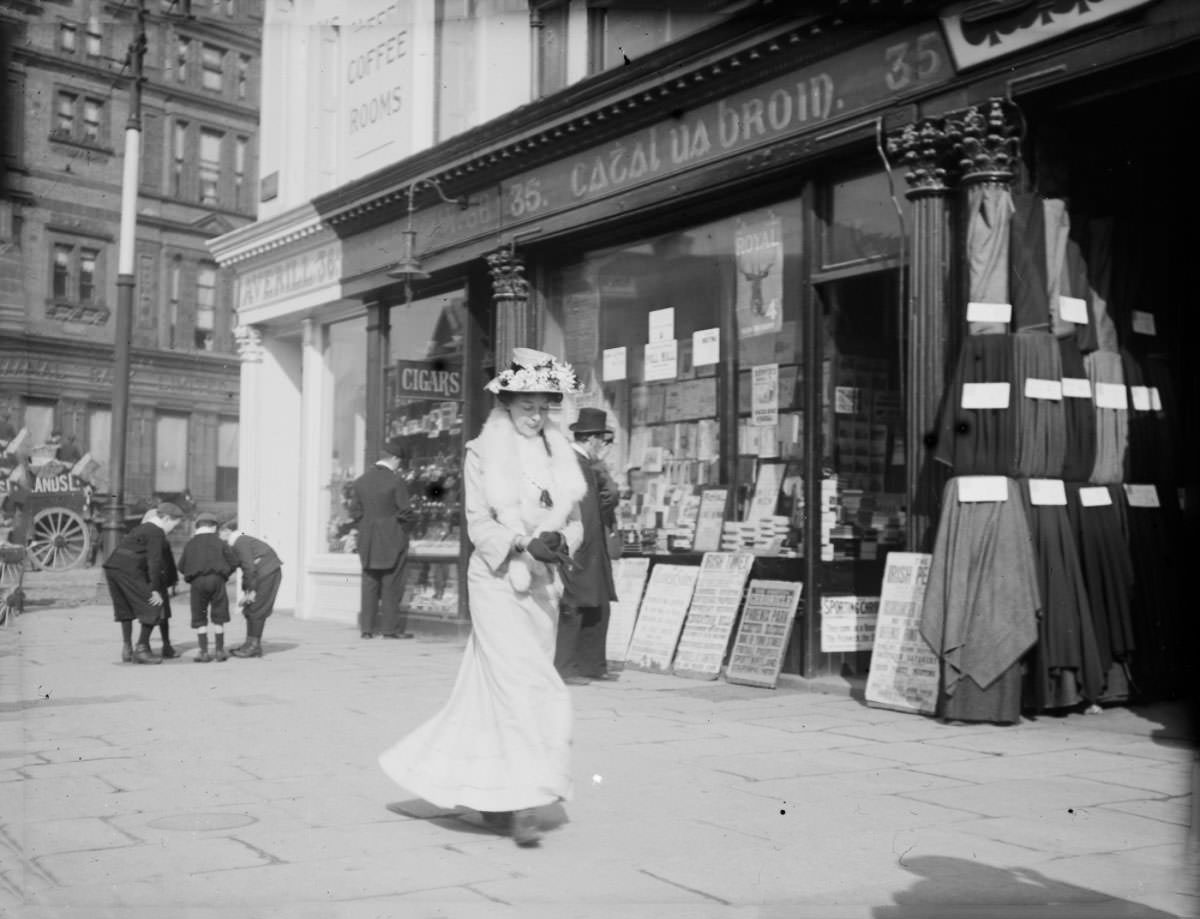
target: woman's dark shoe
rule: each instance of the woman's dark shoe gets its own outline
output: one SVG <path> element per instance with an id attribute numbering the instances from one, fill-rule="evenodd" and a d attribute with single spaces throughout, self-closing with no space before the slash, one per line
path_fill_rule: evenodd
<path id="1" fill-rule="evenodd" d="M 535 809 L 527 808 L 514 812 L 512 819 L 512 836 L 515 843 L 519 846 L 526 847 L 535 845 L 539 842 L 541 833 Z"/>
<path id="2" fill-rule="evenodd" d="M 133 661 L 139 664 L 162 664 L 162 659 L 154 655 L 148 646 L 140 645 L 133 650 Z"/>

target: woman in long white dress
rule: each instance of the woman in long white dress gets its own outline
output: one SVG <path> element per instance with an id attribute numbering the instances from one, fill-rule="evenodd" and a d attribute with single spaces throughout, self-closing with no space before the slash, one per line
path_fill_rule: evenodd
<path id="1" fill-rule="evenodd" d="M 464 461 L 465 511 L 472 551 L 467 576 L 469 607 L 473 627 L 450 699 L 439 713 L 380 756 L 381 767 L 398 785 L 440 807 L 466 806 L 481 812 L 490 825 L 510 830 L 518 845 L 535 844 L 539 834 L 534 808 L 569 798 L 572 713 L 568 691 L 552 665 L 562 583 L 559 566 L 583 539 L 578 507 L 587 489 L 569 440 L 547 419 L 550 406 L 578 387 L 573 369 L 543 352 L 517 348 L 511 365 L 486 386 L 498 399 L 478 438 L 466 444 Z"/>

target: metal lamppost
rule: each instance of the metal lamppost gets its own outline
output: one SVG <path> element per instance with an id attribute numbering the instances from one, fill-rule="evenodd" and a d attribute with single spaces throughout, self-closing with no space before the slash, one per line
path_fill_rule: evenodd
<path id="1" fill-rule="evenodd" d="M 102 524 L 103 546 L 106 557 L 115 549 L 122 535 L 125 510 L 126 449 L 133 305 L 135 283 L 134 268 L 137 214 L 137 193 L 140 173 L 141 123 L 141 99 L 144 76 L 143 63 L 147 45 L 144 0 L 138 0 L 136 16 L 136 34 L 127 54 L 132 76 L 129 115 L 125 131 L 118 266 L 112 401 L 112 424 L 110 440 L 110 488 Z"/>

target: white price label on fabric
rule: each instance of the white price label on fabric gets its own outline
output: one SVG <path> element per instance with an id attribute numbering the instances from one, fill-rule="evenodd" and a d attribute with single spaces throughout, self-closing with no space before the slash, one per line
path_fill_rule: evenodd
<path id="1" fill-rule="evenodd" d="M 1143 411 L 1150 411 L 1152 408 L 1150 389 L 1144 386 L 1133 386 L 1129 387 L 1132 406 L 1134 410 Z"/>
<path id="2" fill-rule="evenodd" d="M 1103 486 L 1091 486 L 1087 487 L 1081 487 L 1079 491 L 1080 506 L 1087 507 L 1112 506 L 1112 497 L 1107 487 Z"/>
<path id="3" fill-rule="evenodd" d="M 1059 312 L 1061 319 L 1077 324 L 1088 324 L 1087 302 L 1082 298 L 1059 296 Z"/>
<path id="4" fill-rule="evenodd" d="M 1150 387 L 1150 391 L 1151 409 L 1156 412 L 1161 412 L 1163 409 L 1160 393 L 1157 387 Z"/>
<path id="5" fill-rule="evenodd" d="M 1057 479 L 1032 479 L 1028 480 L 1031 505 L 1040 506 L 1065 506 L 1067 502 L 1065 488 L 1063 480 Z"/>
<path id="6" fill-rule="evenodd" d="M 1011 322 L 1012 310 L 1012 305 L 1008 303 L 970 301 L 967 308 L 967 322 L 1002 323 L 1007 324 Z"/>
<path id="7" fill-rule="evenodd" d="M 1128 504 L 1133 507 L 1155 508 L 1160 506 L 1156 487 L 1152 484 L 1126 484 L 1124 487 Z"/>
<path id="8" fill-rule="evenodd" d="M 1128 410 L 1128 391 L 1126 386 L 1122 384 L 1102 383 L 1097 382 L 1095 386 L 1095 403 L 1097 407 L 1118 410 Z"/>
<path id="9" fill-rule="evenodd" d="M 958 499 L 960 503 L 995 502 L 1002 502 L 1007 500 L 1008 494 L 1008 480 L 1003 476 L 965 476 L 957 478 L 957 485 Z"/>
<path id="10" fill-rule="evenodd" d="M 1157 336 L 1155 314 L 1145 311 L 1141 311 L 1135 310 L 1132 314 L 1132 328 L 1135 333 L 1150 336 Z"/>
<path id="11" fill-rule="evenodd" d="M 1010 390 L 1010 383 L 966 383 L 962 386 L 961 409 L 1005 409 L 1009 406 Z"/>
<path id="12" fill-rule="evenodd" d="M 1025 398 L 1057 401 L 1061 401 L 1063 397 L 1062 380 L 1055 380 L 1032 378 L 1026 378 L 1024 388 Z"/>
<path id="13" fill-rule="evenodd" d="M 1085 398 L 1090 399 L 1092 396 L 1092 390 L 1090 381 L 1086 378 L 1068 378 L 1064 377 L 1061 382 L 1062 386 L 1062 393 L 1064 397 L 1073 398 Z"/>

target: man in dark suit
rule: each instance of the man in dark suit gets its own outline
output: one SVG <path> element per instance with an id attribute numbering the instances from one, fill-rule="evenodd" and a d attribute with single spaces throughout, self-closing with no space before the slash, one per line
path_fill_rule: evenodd
<path id="1" fill-rule="evenodd" d="M 574 434 L 574 446 L 588 491 L 580 504 L 583 539 L 568 565 L 563 568 L 564 586 L 556 645 L 555 666 L 567 684 L 584 685 L 593 680 L 613 680 L 617 677 L 607 671 L 606 643 L 610 604 L 616 597 L 607 537 L 614 526 L 619 492 L 601 461 L 614 435 L 606 422 L 606 411 L 584 407 L 570 429 Z"/>
<path id="2" fill-rule="evenodd" d="M 406 631 L 405 617 L 400 608 L 403 570 L 407 555 L 408 537 L 405 527 L 412 514 L 407 485 L 398 470 L 406 454 L 401 437 L 391 437 L 385 445 L 383 455 L 374 465 L 354 481 L 348 509 L 353 526 L 357 528 L 357 549 L 362 568 L 361 590 L 360 633 L 363 639 L 372 638 L 378 630 L 386 638 L 413 638 L 412 633 Z"/>

